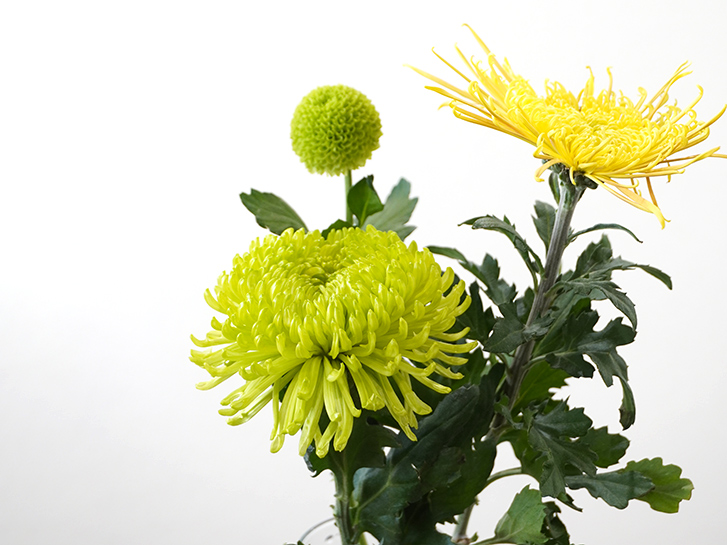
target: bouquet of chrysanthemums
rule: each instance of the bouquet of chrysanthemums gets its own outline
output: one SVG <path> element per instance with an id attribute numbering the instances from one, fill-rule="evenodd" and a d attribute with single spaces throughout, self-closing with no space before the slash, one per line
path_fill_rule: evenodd
<path id="1" fill-rule="evenodd" d="M 554 203 L 536 202 L 533 217 L 540 244 L 528 242 L 505 217 L 451 218 L 475 229 L 496 231 L 509 239 L 532 277 L 532 285 L 520 291 L 502 277 L 495 257 L 473 262 L 454 247 L 419 248 L 415 242 L 405 242 L 415 228 L 407 223 L 417 202 L 403 178 L 382 201 L 369 174 L 353 184 L 352 171 L 363 166 L 380 144 L 381 124 L 376 108 L 361 92 L 342 85 L 317 88 L 304 98 L 295 111 L 290 128 L 293 148 L 310 171 L 345 177 L 345 217 L 328 226 L 308 226 L 281 197 L 255 190 L 240 195 L 243 204 L 271 234 L 253 242 L 204 298 L 222 318 L 212 318 L 212 330 L 196 343 L 190 359 L 212 376 L 197 388 L 210 389 L 229 379 L 233 389 L 220 403 L 230 425 L 242 424 L 267 407 L 273 413 L 272 452 L 278 452 L 287 436 L 299 435 L 299 451 L 313 475 L 331 471 L 336 487 L 333 514 L 342 545 L 378 542 L 383 545 L 512 544 L 569 545 L 572 541 L 559 515 L 562 509 L 578 509 L 569 492 L 579 488 L 621 510 L 636 499 L 661 512 L 677 512 L 681 501 L 691 498 L 692 483 L 659 457 L 622 463 L 630 440 L 595 426 L 584 410 L 556 396 L 568 379 L 600 377 L 608 388 L 617 382 L 621 389 L 620 423 L 625 430 L 635 422 L 635 402 L 619 347 L 634 341 L 637 319 L 633 302 L 612 279 L 614 271 L 639 269 L 671 288 L 670 277 L 657 268 L 615 256 L 604 230 L 621 230 L 636 238 L 630 230 L 616 223 L 600 224 L 575 232 L 569 227 L 579 200 L 611 194 L 666 223 L 653 189 L 695 162 L 717 155 L 718 148 L 696 150 L 724 109 L 707 121 L 699 121 L 692 102 L 685 110 L 667 102 L 671 86 L 689 73 L 682 65 L 653 96 L 641 88 L 635 100 L 613 91 L 612 83 L 598 92 L 592 75 L 576 95 L 552 81 L 541 95 L 475 35 L 483 51 L 479 60 L 458 51 L 462 67 L 441 58 L 461 82 L 455 84 L 415 68 L 444 98 L 456 117 L 520 139 L 533 145 L 537 180 L 547 180 Z M 513 475 L 529 475 L 533 481 L 512 499 L 494 530 L 477 529 L 481 539 L 468 527 L 470 512 L 491 483 Z M 492 472 L 499 447 L 508 442 L 519 462 L 515 468 Z M 584 234 L 594 238 L 573 264 L 562 263 L 565 248 Z M 620 316 L 605 323 L 594 308 L 594 301 L 609 301 Z M 469 286 L 456 275 L 464 269 L 475 279 Z"/>

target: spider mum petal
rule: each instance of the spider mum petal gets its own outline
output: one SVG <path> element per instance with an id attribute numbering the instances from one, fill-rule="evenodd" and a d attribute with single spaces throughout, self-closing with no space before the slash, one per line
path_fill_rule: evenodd
<path id="1" fill-rule="evenodd" d="M 437 77 L 415 68 L 418 73 L 438 85 L 426 87 L 450 99 L 449 105 L 456 117 L 521 139 L 537 147 L 533 155 L 546 163 L 536 171 L 536 180 L 549 166 L 560 165 L 595 182 L 620 199 L 637 208 L 655 215 L 663 228 L 666 221 L 654 195 L 652 180 L 683 173 L 686 167 L 705 158 L 717 155 L 718 147 L 700 153 L 675 156 L 705 140 L 709 135 L 709 127 L 724 114 L 727 105 L 708 121 L 698 121 L 694 108 L 703 95 L 702 87 L 698 87 L 698 96 L 684 110 L 669 102 L 669 90 L 678 81 L 689 74 L 687 62 L 680 66 L 661 89 L 650 98 L 644 89 L 639 88 L 639 99 L 635 101 L 614 91 L 611 70 L 607 70 L 609 78 L 609 86 L 597 93 L 592 71 L 583 89 L 575 95 L 558 82 L 546 82 L 544 95 L 537 94 L 526 79 L 514 72 L 506 61 L 502 65 L 475 32 L 470 29 L 486 56 L 486 63 L 468 59 L 456 48 L 471 75 L 462 72 L 438 55 L 466 84 L 459 88 Z M 643 197 L 638 188 L 640 179 L 648 179 L 648 198 Z"/>

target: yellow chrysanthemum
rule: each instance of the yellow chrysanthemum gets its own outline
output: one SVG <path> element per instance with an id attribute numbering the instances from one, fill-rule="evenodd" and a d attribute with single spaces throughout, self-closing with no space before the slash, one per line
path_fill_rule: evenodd
<path id="1" fill-rule="evenodd" d="M 418 250 L 414 242 L 407 247 L 394 232 L 380 232 L 369 225 L 366 230 L 348 229 L 333 231 L 325 238 L 318 232 L 288 231 L 252 242 L 248 253 L 234 258 L 232 271 L 220 275 L 214 296 L 208 289 L 204 297 L 213 309 L 227 316 L 223 324 L 215 318 L 205 340 L 192 339 L 198 347 L 216 347 L 205 351 L 192 350 L 191 360 L 215 377 L 196 386 L 206 390 L 239 373 L 246 382 L 221 401 L 227 407 L 219 411 L 233 426 L 247 421 L 271 401 L 274 419 L 271 450 L 275 452 L 281 448 L 286 434 L 291 436 L 302 430 L 299 447 L 302 455 L 313 441 L 319 457 L 326 456 L 331 440 L 336 451 L 344 449 L 361 409 L 387 409 L 408 437 L 416 439 L 411 429 L 417 427 L 416 416 L 432 411 L 412 390 L 411 378 L 442 394 L 450 390 L 429 377 L 434 373 L 454 379 L 461 377 L 447 367 L 464 363 L 464 358 L 453 355 L 469 352 L 475 343 L 457 343 L 469 330 L 448 334 L 456 319 L 470 305 L 469 297 L 462 301 L 464 282 L 452 286 L 454 274 L 449 267 L 443 274 L 429 250 Z M 318 425 L 324 408 L 329 422 L 323 432 Z"/>
<path id="2" fill-rule="evenodd" d="M 639 88 L 640 97 L 636 103 L 612 90 L 612 76 L 609 69 L 609 87 L 595 94 L 593 73 L 577 97 L 557 82 L 546 82 L 546 93 L 544 97 L 539 96 L 522 76 L 515 74 L 506 60 L 501 64 L 477 35 L 472 32 L 487 56 L 486 66 L 473 58 L 469 60 L 456 48 L 474 78 L 467 76 L 441 57 L 436 55 L 468 83 L 465 90 L 418 69 L 414 70 L 443 87 L 426 87 L 451 99 L 450 106 L 457 117 L 519 138 L 536 146 L 534 157 L 545 161 L 535 174 L 538 181 L 545 170 L 558 164 L 568 167 L 572 181 L 580 174 L 602 186 L 622 200 L 640 209 L 655 214 L 664 228 L 665 219 L 656 202 L 650 178 L 682 173 L 685 167 L 699 160 L 715 155 L 719 147 L 701 153 L 674 158 L 673 156 L 705 140 L 709 134 L 709 127 L 725 112 L 725 107 L 708 122 L 699 122 L 694 108 L 704 92 L 699 86 L 699 96 L 685 110 L 667 104 L 669 90 L 676 81 L 689 74 L 686 62 L 650 100 L 644 88 Z M 638 188 L 640 178 L 646 179 L 650 200 L 644 198 Z"/>

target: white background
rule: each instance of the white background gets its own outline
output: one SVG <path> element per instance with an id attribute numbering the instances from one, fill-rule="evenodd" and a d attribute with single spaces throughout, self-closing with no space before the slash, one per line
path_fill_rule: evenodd
<path id="1" fill-rule="evenodd" d="M 249 3 L 212 1 L 5 2 L 0 9 L 0 505 L 0 542 L 10 544 L 274 544 L 296 540 L 307 527 L 328 516 L 333 490 L 329 475 L 311 479 L 292 439 L 276 456 L 267 451 L 271 418 L 266 412 L 242 427 L 232 428 L 215 412 L 230 383 L 205 393 L 194 389 L 206 374 L 188 361 L 190 333 L 205 335 L 212 314 L 201 295 L 262 230 L 239 202 L 238 194 L 252 187 L 282 195 L 313 228 L 323 228 L 342 214 L 342 180 L 308 174 L 290 148 L 289 121 L 299 99 L 318 85 L 344 83 L 365 92 L 381 113 L 384 135 L 371 161 L 355 175 L 374 173 L 382 197 L 404 175 L 421 201 L 413 219 L 418 244 L 456 245 L 475 261 L 487 251 L 499 257 L 505 276 L 524 287 L 528 277 L 511 248 L 496 234 L 456 226 L 460 222 L 483 213 L 506 214 L 537 244 L 529 219 L 534 199 L 548 200 L 548 187 L 532 180 L 538 164 L 527 144 L 455 119 L 404 62 L 455 79 L 429 51 L 432 46 L 451 59 L 455 40 L 469 53 L 480 54 L 462 23 L 469 22 L 495 52 L 540 90 L 546 77 L 580 90 L 592 65 L 598 89 L 607 84 L 606 67 L 613 66 L 615 87 L 636 98 L 639 85 L 654 93 L 683 61 L 690 60 L 695 73 L 675 86 L 672 96 L 685 106 L 705 87 L 699 118 L 708 119 L 727 101 L 725 10 L 711 1 L 669 2 L 354 2 Z M 696 165 L 667 185 L 657 181 L 657 197 L 670 223 L 662 232 L 655 218 L 626 205 L 601 190 L 588 193 L 573 222 L 576 229 L 598 222 L 623 222 L 645 242 L 614 232 L 611 241 L 624 258 L 661 267 L 674 277 L 673 293 L 642 272 L 620 273 L 616 279 L 637 304 L 640 320 L 638 341 L 623 349 L 638 402 L 637 424 L 625 433 L 632 441 L 628 459 L 660 456 L 681 466 L 695 485 L 693 499 L 676 515 L 659 514 L 638 501 L 621 513 L 584 493 L 575 495 L 585 513 L 564 513 L 574 543 L 597 545 L 718 543 L 723 535 L 725 415 L 722 400 L 726 376 L 723 354 L 727 160 L 711 159 Z M 598 378 L 567 391 L 574 405 L 588 404 L 596 423 L 617 431 L 618 386 L 607 391 Z M 471 527 L 487 538 L 515 492 L 529 481 L 499 482 L 476 511 Z M 711 145 L 727 145 L 726 118 L 713 127 Z M 578 247 L 565 256 L 571 264 Z"/>

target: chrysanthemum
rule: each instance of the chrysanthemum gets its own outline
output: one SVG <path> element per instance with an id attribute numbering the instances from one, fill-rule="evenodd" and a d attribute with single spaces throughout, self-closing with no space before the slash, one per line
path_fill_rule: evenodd
<path id="1" fill-rule="evenodd" d="M 373 151 L 379 148 L 379 140 L 382 135 L 380 117 L 372 102 L 360 91 L 344 85 L 318 87 L 305 96 L 295 109 L 291 123 L 291 139 L 293 149 L 310 172 L 332 175 L 339 175 L 363 166 L 371 158 Z"/>
<path id="2" fill-rule="evenodd" d="M 538 96 L 528 82 L 512 70 L 507 60 L 501 64 L 478 36 L 472 32 L 487 56 L 487 64 L 467 58 L 456 48 L 473 77 L 468 76 L 441 57 L 436 55 L 468 83 L 465 89 L 460 88 L 421 70 L 414 68 L 420 74 L 440 85 L 426 87 L 451 99 L 450 106 L 457 117 L 519 138 L 536 146 L 534 157 L 545 161 L 535 174 L 538 181 L 546 169 L 559 163 L 569 169 L 572 182 L 578 173 L 602 186 L 622 200 L 642 210 L 655 214 L 663 227 L 665 220 L 654 195 L 651 177 L 669 177 L 683 172 L 687 165 L 716 154 L 718 147 L 697 154 L 673 156 L 704 141 L 709 136 L 709 127 L 724 113 L 725 108 L 707 122 L 699 122 L 694 108 L 704 92 L 699 86 L 699 95 L 685 110 L 668 104 L 668 91 L 676 81 L 689 74 L 686 62 L 650 100 L 646 91 L 639 87 L 639 98 L 636 102 L 612 90 L 612 76 L 609 69 L 609 87 L 595 94 L 593 73 L 576 97 L 557 82 L 546 82 L 546 96 Z M 645 179 L 650 200 L 643 197 L 638 187 L 640 179 Z"/>
<path id="3" fill-rule="evenodd" d="M 432 411 L 412 390 L 413 379 L 442 394 L 450 389 L 429 378 L 433 373 L 450 378 L 460 377 L 447 366 L 464 364 L 464 359 L 455 355 L 470 351 L 475 343 L 454 343 L 466 335 L 467 329 L 454 333 L 448 332 L 469 305 L 469 297 L 462 300 L 464 282 L 453 285 L 454 274 L 449 268 L 443 273 L 428 250 L 418 250 L 414 242 L 407 247 L 394 232 L 380 232 L 370 226 L 365 230 L 351 229 L 332 231 L 325 239 L 319 232 L 289 231 L 254 241 L 246 254 L 234 258 L 232 271 L 221 274 L 214 296 L 208 289 L 204 298 L 213 309 L 227 316 L 223 322 L 212 319 L 212 330 L 203 341 L 191 338 L 198 347 L 214 347 L 204 351 L 192 350 L 191 360 L 209 372 L 213 378 L 196 386 L 206 390 L 239 373 L 245 382 L 222 400 L 221 414 L 229 417 L 228 424 L 243 424 L 270 402 L 274 418 L 271 449 L 274 453 L 282 447 L 285 436 L 301 432 L 299 447 L 302 455 L 313 441 L 319 457 L 326 456 L 331 440 L 336 451 L 344 449 L 361 409 L 376 410 L 386 408 L 409 438 L 416 439 L 411 429 L 417 427 L 417 416 Z M 322 431 L 319 422 L 325 409 L 328 423 Z"/>

